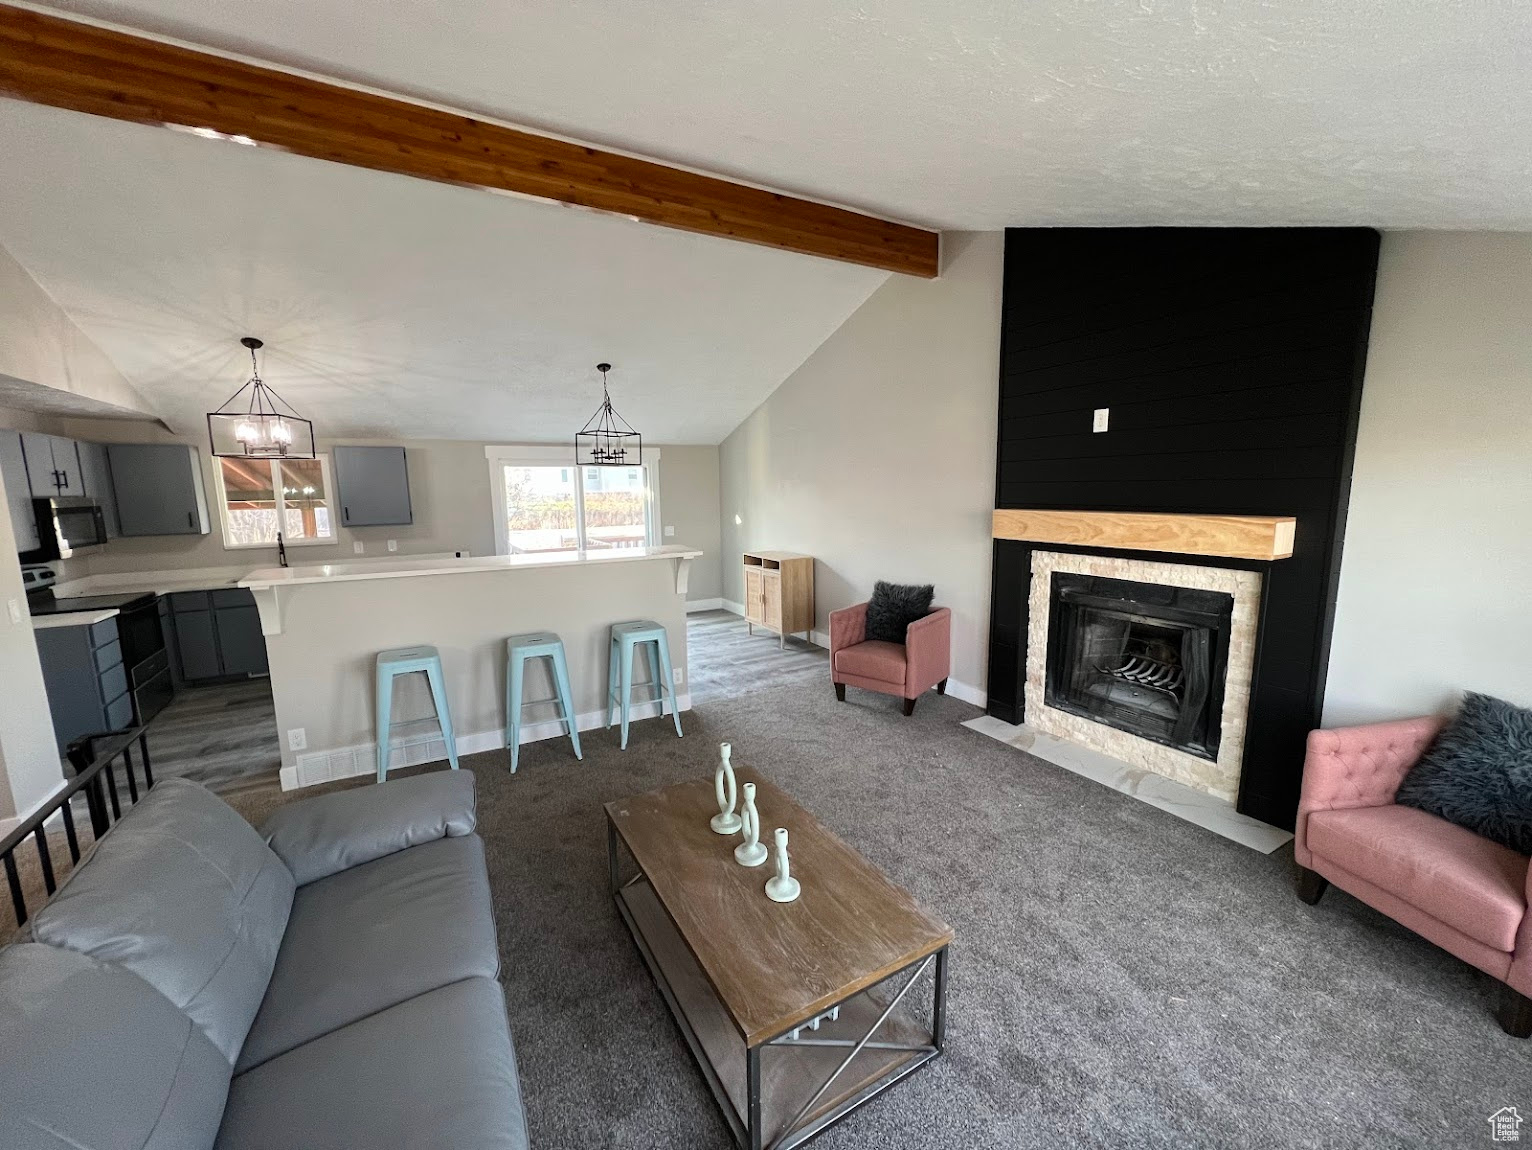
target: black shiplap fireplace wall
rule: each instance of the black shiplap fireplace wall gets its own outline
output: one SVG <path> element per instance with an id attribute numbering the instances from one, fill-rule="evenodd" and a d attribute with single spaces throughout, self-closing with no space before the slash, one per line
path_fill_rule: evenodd
<path id="1" fill-rule="evenodd" d="M 996 499 L 997 508 L 1295 515 L 1298 521 L 1293 557 L 1272 563 L 1045 545 L 1050 549 L 1259 570 L 1264 580 L 1238 810 L 1289 829 L 1294 824 L 1306 733 L 1319 724 L 1380 237 L 1371 229 L 1163 229 L 1011 229 L 1006 234 Z M 1022 721 L 1032 544 L 996 540 L 994 552 L 988 710 L 1001 719 Z M 1092 433 L 1092 412 L 1110 408 L 1110 430 Z"/>

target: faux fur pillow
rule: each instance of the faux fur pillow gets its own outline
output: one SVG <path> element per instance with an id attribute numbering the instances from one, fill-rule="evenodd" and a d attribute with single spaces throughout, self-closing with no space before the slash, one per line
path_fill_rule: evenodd
<path id="1" fill-rule="evenodd" d="M 1488 696 L 1467 692 L 1461 709 L 1404 779 L 1395 802 L 1427 811 L 1522 853 L 1532 855 L 1532 711 Z"/>
<path id="2" fill-rule="evenodd" d="M 933 585 L 900 585 L 877 581 L 867 609 L 865 635 L 868 640 L 880 640 L 903 644 L 906 640 L 906 631 L 909 624 L 929 614 L 934 593 Z"/>

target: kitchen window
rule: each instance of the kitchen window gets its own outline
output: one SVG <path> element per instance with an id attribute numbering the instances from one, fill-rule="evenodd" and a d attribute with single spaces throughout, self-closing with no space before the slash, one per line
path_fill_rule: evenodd
<path id="1" fill-rule="evenodd" d="M 658 517 L 656 486 L 659 452 L 646 448 L 644 467 L 597 467 L 573 465 L 570 448 L 513 448 L 487 447 L 497 546 L 499 554 L 529 554 L 640 547 L 654 544 Z"/>
<path id="2" fill-rule="evenodd" d="M 286 547 L 337 543 L 336 520 L 330 503 L 332 486 L 328 455 L 309 459 L 248 459 L 236 457 L 218 457 L 215 473 L 225 549 L 233 549 L 277 546 L 279 530 Z"/>

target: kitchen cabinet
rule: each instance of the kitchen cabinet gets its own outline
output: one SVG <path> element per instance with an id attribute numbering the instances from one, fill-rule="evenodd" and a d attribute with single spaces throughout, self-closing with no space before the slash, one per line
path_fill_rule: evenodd
<path id="1" fill-rule="evenodd" d="M 178 679 L 189 683 L 217 679 L 266 674 L 268 670 L 266 646 L 253 596 L 248 590 L 234 588 L 211 591 L 177 592 L 169 596 L 173 621 L 173 642 L 177 655 Z"/>
<path id="2" fill-rule="evenodd" d="M 200 457 L 195 447 L 176 444 L 111 444 L 106 447 L 110 479 L 115 495 L 119 533 L 124 536 L 209 534 L 210 526 Z"/>
<path id="3" fill-rule="evenodd" d="M 4 484 L 8 512 L 16 539 L 16 550 L 20 553 L 36 549 L 39 545 L 20 433 L 13 430 L 0 430 L 0 477 Z"/>
<path id="4" fill-rule="evenodd" d="M 115 617 L 94 624 L 49 628 L 34 632 L 58 747 L 61 754 L 71 741 L 83 735 L 130 728 L 133 723 L 133 704 L 122 656 Z"/>
<path id="5" fill-rule="evenodd" d="M 405 449 L 401 447 L 336 446 L 332 448 L 332 461 L 342 525 L 349 527 L 411 524 L 413 520 Z"/>
<path id="6" fill-rule="evenodd" d="M 108 539 L 120 536 L 115 499 L 105 445 L 81 442 L 77 444 L 80 471 L 83 483 L 85 496 L 95 501 L 101 509 Z"/>
<path id="7" fill-rule="evenodd" d="M 77 447 L 73 440 L 44 434 L 23 432 L 21 438 L 31 493 L 34 498 L 44 498 L 58 496 L 81 497 L 85 494 Z"/>

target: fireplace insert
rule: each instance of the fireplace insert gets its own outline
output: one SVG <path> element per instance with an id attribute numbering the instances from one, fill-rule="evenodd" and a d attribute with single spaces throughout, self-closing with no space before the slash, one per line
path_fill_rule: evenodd
<path id="1" fill-rule="evenodd" d="M 1214 761 L 1218 755 L 1233 598 L 1224 593 L 1057 572 L 1051 578 L 1045 704 Z"/>

